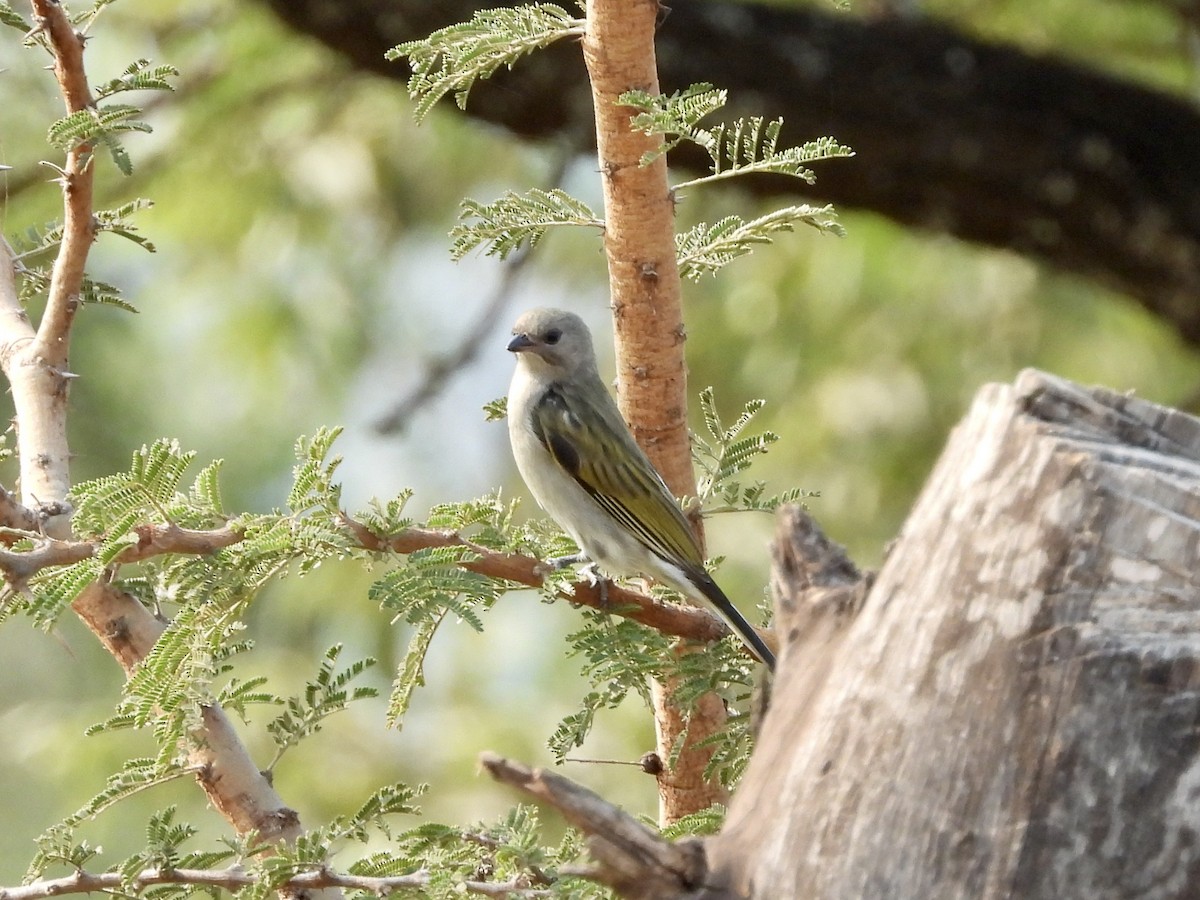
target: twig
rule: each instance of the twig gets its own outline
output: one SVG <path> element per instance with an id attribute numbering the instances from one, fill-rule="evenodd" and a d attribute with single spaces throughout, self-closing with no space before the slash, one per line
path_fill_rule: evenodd
<path id="1" fill-rule="evenodd" d="M 485 308 L 454 350 L 429 363 L 420 383 L 375 425 L 376 431 L 381 434 L 401 433 L 415 414 L 444 390 L 451 376 L 460 371 L 478 357 L 485 341 L 491 334 L 512 297 L 520 276 L 531 255 L 531 247 L 525 246 L 520 251 L 509 256 L 502 267 L 500 277 Z M 545 180 L 550 187 L 557 187 L 561 185 L 568 164 L 574 153 L 565 146 L 559 151 L 552 174 Z"/>
<path id="2" fill-rule="evenodd" d="M 92 208 L 94 172 L 91 143 L 82 143 L 68 151 L 60 179 L 64 195 L 64 222 L 62 242 L 53 269 L 45 313 L 38 328 L 37 353 L 49 367 L 65 371 L 68 363 L 70 328 L 79 305 L 85 265 L 96 231 Z M 55 0 L 31 0 L 38 28 L 48 39 L 54 58 L 54 70 L 67 113 L 72 114 L 95 106 L 83 65 L 84 37 L 76 31 L 63 6 Z"/>
<path id="3" fill-rule="evenodd" d="M 38 513 L 21 504 L 13 494 L 4 487 L 0 485 L 0 526 L 30 532 L 39 530 L 41 518 Z"/>
<path id="4" fill-rule="evenodd" d="M 560 592 L 559 597 L 566 601 L 628 618 L 667 634 L 704 642 L 718 641 L 729 633 L 724 623 L 704 610 L 690 605 L 667 603 L 613 584 L 603 586 L 584 581 L 572 584 L 570 592 Z M 544 584 L 545 563 L 535 558 L 519 554 L 494 551 L 475 544 L 454 531 L 410 528 L 385 539 L 375 535 L 359 522 L 343 517 L 364 549 L 387 550 L 404 554 L 437 547 L 461 546 L 470 549 L 476 557 L 459 563 L 463 568 L 483 575 L 537 588 Z"/>
<path id="5" fill-rule="evenodd" d="M 99 873 L 76 872 L 72 875 L 9 888 L 0 888 L 0 900 L 34 900 L 66 894 L 130 890 L 136 892 L 150 886 L 170 884 L 221 888 L 232 892 L 255 884 L 260 880 L 257 876 L 239 867 L 216 870 L 176 869 L 145 869 L 126 882 L 120 873 Z M 322 869 L 298 874 L 279 885 L 280 891 L 296 891 L 324 888 L 343 888 L 368 891 L 382 896 L 396 890 L 420 888 L 428 884 L 429 876 L 423 869 L 408 875 L 384 877 L 359 876 Z"/>
<path id="6" fill-rule="evenodd" d="M 35 900 L 69 894 L 115 891 L 137 893 L 146 888 L 161 885 L 191 885 L 235 892 L 260 882 L 258 876 L 238 866 L 216 870 L 148 868 L 126 880 L 117 872 L 94 874 L 80 871 L 71 875 L 8 888 L 0 888 L 0 900 Z M 418 890 L 430 884 L 429 872 L 424 869 L 405 875 L 378 877 L 361 876 L 323 868 L 294 875 L 275 887 L 286 896 L 314 889 L 335 888 L 363 891 L 383 896 L 402 890 Z M 553 891 L 531 887 L 526 878 L 518 877 L 505 882 L 465 881 L 459 885 L 466 892 L 492 897 L 550 897 Z"/>
<path id="7" fill-rule="evenodd" d="M 558 774 L 541 769 L 533 769 L 490 752 L 480 755 L 480 765 L 496 780 L 514 787 L 558 810 L 567 821 L 587 834 L 589 851 L 598 864 L 598 868 L 578 873 L 610 885 L 629 897 L 664 898 L 680 896 L 703 885 L 707 868 L 702 844 L 694 839 L 673 843 L 593 792 Z"/>
<path id="8" fill-rule="evenodd" d="M 704 642 L 715 642 L 729 634 L 725 624 L 700 607 L 664 602 L 614 584 L 602 586 L 581 580 L 558 594 L 562 600 L 628 618 L 666 634 Z M 470 550 L 473 557 L 459 564 L 465 569 L 490 577 L 537 588 L 544 584 L 545 563 L 531 556 L 489 550 L 450 530 L 410 528 L 384 539 L 345 514 L 343 521 L 361 547 L 369 551 L 407 554 L 424 549 L 461 546 Z M 186 529 L 169 523 L 136 526 L 137 543 L 126 548 L 114 559 L 117 564 L 133 563 L 168 554 L 206 555 L 241 542 L 245 537 L 239 528 L 229 525 L 209 531 Z M 30 577 L 45 568 L 73 564 L 96 554 L 100 542 L 38 538 L 32 550 L 16 551 L 0 547 L 0 573 L 16 588 L 23 587 Z"/>

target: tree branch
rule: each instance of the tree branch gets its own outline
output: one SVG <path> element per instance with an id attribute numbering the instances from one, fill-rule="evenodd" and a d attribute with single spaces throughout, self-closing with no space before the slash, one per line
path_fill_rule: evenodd
<path id="1" fill-rule="evenodd" d="M 480 757 L 480 765 L 495 779 L 557 809 L 567 821 L 588 835 L 588 849 L 598 864 L 597 868 L 579 872 L 584 876 L 610 885 L 626 897 L 658 900 L 682 895 L 701 886 L 707 876 L 703 845 L 694 839 L 672 843 L 628 814 L 591 791 L 560 775 L 543 769 L 534 769 L 487 751 Z"/>
<path id="2" fill-rule="evenodd" d="M 79 306 L 86 261 L 96 234 L 96 227 L 92 209 L 94 172 L 92 144 L 82 143 L 68 151 L 66 162 L 60 178 L 64 196 L 64 224 L 62 241 L 53 268 L 46 309 L 38 329 L 35 353 L 49 367 L 66 373 L 68 365 L 70 328 Z M 84 38 L 73 26 L 64 7 L 56 0 L 31 0 L 38 29 L 47 37 L 54 59 L 54 70 L 67 113 L 71 114 L 94 107 L 94 102 L 83 65 Z"/>
<path id="3" fill-rule="evenodd" d="M 586 582 L 576 582 L 569 593 L 561 592 L 558 597 L 566 601 L 628 618 L 667 634 L 704 642 L 719 640 L 729 633 L 724 623 L 701 608 L 685 604 L 666 603 L 610 583 L 605 588 Z M 406 554 L 419 550 L 437 547 L 463 546 L 469 548 L 477 557 L 461 564 L 463 568 L 491 577 L 537 588 L 544 584 L 545 564 L 535 558 L 519 554 L 497 552 L 475 544 L 453 531 L 410 528 L 388 538 L 381 538 L 346 516 L 345 520 L 364 549 L 385 550 Z"/>
<path id="4" fill-rule="evenodd" d="M 97 874 L 78 872 L 72 875 L 9 888 L 0 888 L 0 900 L 34 900 L 68 894 L 115 891 L 122 894 L 129 889 L 136 893 L 146 888 L 158 885 L 190 885 L 222 889 L 232 892 L 257 884 L 260 880 L 256 875 L 238 867 L 216 870 L 176 869 L 145 869 L 130 880 L 123 880 L 121 873 L 112 872 Z M 279 891 L 294 892 L 333 887 L 371 892 L 382 896 L 396 890 L 418 889 L 428 884 L 430 876 L 423 871 L 401 876 L 379 877 L 360 876 L 321 869 L 296 875 L 277 886 Z"/>
<path id="5" fill-rule="evenodd" d="M 20 302 L 16 281 L 16 257 L 10 245 L 0 235 L 0 369 L 8 373 L 13 357 L 35 338 L 34 332 L 28 316 Z M 22 504 L 6 489 L 0 487 L 0 526 L 35 532 L 40 529 L 41 521 L 37 513 Z"/>
<path id="6" fill-rule="evenodd" d="M 667 634 L 702 642 L 715 642 L 729 634 L 725 624 L 701 608 L 685 604 L 667 603 L 611 583 L 603 588 L 582 580 L 558 595 L 564 601 L 625 617 Z M 342 520 L 363 550 L 406 554 L 425 549 L 460 546 L 469 549 L 474 557 L 461 563 L 462 567 L 485 576 L 539 589 L 545 582 L 545 564 L 533 557 L 490 550 L 453 531 L 411 528 L 384 539 L 347 515 Z M 136 526 L 138 541 L 116 556 L 116 564 L 134 563 L 165 554 L 206 555 L 241 542 L 245 537 L 238 527 L 230 525 L 209 531 L 186 529 L 170 523 Z M 0 571 L 14 588 L 21 588 L 36 573 L 49 567 L 69 565 L 95 555 L 99 542 L 39 539 L 31 550 L 15 551 L 0 547 Z"/>

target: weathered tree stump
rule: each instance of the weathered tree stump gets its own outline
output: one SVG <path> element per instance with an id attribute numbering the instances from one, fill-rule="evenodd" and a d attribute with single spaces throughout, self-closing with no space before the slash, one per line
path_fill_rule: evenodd
<path id="1" fill-rule="evenodd" d="M 867 900 L 933 900 L 937 898 L 1180 898 L 1200 898 L 1200 473 L 1200 421 L 1130 396 L 1089 389 L 1037 372 L 1024 372 L 1013 386 L 986 386 L 953 436 L 870 590 L 826 547 L 777 548 L 778 626 L 784 643 L 774 694 L 752 762 L 721 835 L 707 842 L 707 886 L 688 896 Z"/>

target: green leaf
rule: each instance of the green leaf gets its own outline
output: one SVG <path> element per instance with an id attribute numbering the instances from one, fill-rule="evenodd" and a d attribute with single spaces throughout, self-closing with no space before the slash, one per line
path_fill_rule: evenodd
<path id="1" fill-rule="evenodd" d="M 538 244 L 550 228 L 560 226 L 587 226 L 602 228 L 604 223 L 587 204 L 558 189 L 547 191 L 533 189 L 524 194 L 510 192 L 488 205 L 467 199 L 461 203 L 460 219 L 475 221 L 455 226 L 450 233 L 452 242 L 451 256 L 456 261 L 478 247 L 487 245 L 486 255 L 503 259 L 526 243 L 532 248 Z"/>
<path id="2" fill-rule="evenodd" d="M 292 511 L 297 513 L 312 509 L 322 509 L 335 512 L 340 508 L 340 497 L 341 487 L 333 481 L 334 475 L 342 460 L 341 456 L 330 457 L 332 446 L 342 432 L 341 427 L 333 428 L 321 428 L 311 439 L 301 438 L 296 442 L 295 453 L 298 461 L 293 470 L 294 482 L 286 504 Z"/>
<path id="3" fill-rule="evenodd" d="M 285 710 L 267 726 L 278 749 L 266 771 L 272 771 L 286 751 L 298 744 L 301 740 L 318 731 L 327 717 L 346 708 L 352 702 L 377 696 L 376 688 L 362 686 L 349 690 L 350 683 L 376 664 L 376 659 L 368 658 L 354 662 L 344 670 L 337 670 L 337 662 L 343 647 L 340 643 L 329 648 L 315 678 L 306 685 L 303 696 L 292 697 L 285 702 Z"/>
<path id="4" fill-rule="evenodd" d="M 8 2 L 0 2 L 0 24 L 6 25 L 17 29 L 25 33 L 32 31 L 32 26 L 18 13 L 13 8 Z"/>
<path id="5" fill-rule="evenodd" d="M 84 821 L 95 818 L 99 813 L 125 798 L 154 786 L 163 784 L 191 774 L 182 766 L 161 764 L 153 758 L 143 757 L 127 760 L 119 771 L 108 778 L 105 788 L 65 820 L 64 824 L 72 828 Z"/>
<path id="6" fill-rule="evenodd" d="M 503 420 L 507 418 L 507 397 L 501 397 L 488 402 L 482 407 L 485 414 L 485 421 L 490 422 Z"/>
<path id="7" fill-rule="evenodd" d="M 120 172 L 128 176 L 133 173 L 131 161 L 116 136 L 128 132 L 151 132 L 149 124 L 134 118 L 142 113 L 138 107 L 124 104 L 111 104 L 103 107 L 89 107 L 71 114 L 55 122 L 48 130 L 48 140 L 54 146 L 69 151 L 86 145 L 105 144 Z"/>
<path id="8" fill-rule="evenodd" d="M 783 123 L 782 118 L 767 122 L 760 117 L 750 117 L 727 124 L 720 124 L 710 130 L 698 129 L 691 135 L 692 139 L 707 150 L 713 163 L 712 174 L 674 185 L 676 190 L 746 174 L 781 174 L 796 177 L 810 184 L 815 181 L 815 175 L 806 164 L 827 159 L 854 156 L 853 151 L 827 136 L 797 147 L 778 149 L 779 136 Z"/>
<path id="9" fill-rule="evenodd" d="M 174 88 L 167 79 L 180 76 L 179 70 L 173 66 L 162 65 L 151 68 L 151 62 L 146 59 L 138 59 L 127 67 L 121 76 L 98 86 L 94 92 L 97 101 L 122 92 L 137 90 L 173 91 Z"/>
<path id="10" fill-rule="evenodd" d="M 439 614 L 418 623 L 410 640 L 406 654 L 398 668 L 389 699 L 385 720 L 386 726 L 398 730 L 402 727 L 403 719 L 410 705 L 412 696 L 417 688 L 424 686 L 424 662 L 433 638 L 437 630 L 444 620 L 447 610 Z"/>
<path id="11" fill-rule="evenodd" d="M 99 855 L 101 849 L 88 844 L 86 840 L 76 843 L 74 833 L 74 824 L 60 823 L 50 827 L 36 839 L 38 850 L 27 870 L 24 879 L 26 884 L 46 875 L 51 866 L 61 865 L 74 871 L 82 870 L 87 862 Z"/>
<path id="12" fill-rule="evenodd" d="M 665 139 L 658 149 L 644 154 L 639 163 L 644 167 L 685 140 L 695 140 L 699 121 L 724 106 L 727 101 L 727 91 L 715 89 L 710 83 L 699 83 L 670 95 L 653 95 L 641 90 L 628 91 L 619 96 L 618 103 L 641 111 L 629 121 L 633 130 L 649 135 L 662 135 Z"/>
<path id="13" fill-rule="evenodd" d="M 413 71 L 408 83 L 409 94 L 416 102 L 414 116 L 420 122 L 441 98 L 453 91 L 458 107 L 464 108 L 470 89 L 478 79 L 489 77 L 501 67 L 511 68 L 521 57 L 567 36 L 583 34 L 584 23 L 556 5 L 546 3 L 477 11 L 470 21 L 440 29 L 426 38 L 401 44 L 387 52 L 386 57 L 390 61 L 406 56 Z"/>
<path id="14" fill-rule="evenodd" d="M 796 225 L 805 224 L 824 232 L 841 236 L 845 233 L 836 220 L 832 206 L 816 207 L 805 205 L 797 205 L 775 210 L 748 222 L 736 215 L 729 216 L 712 225 L 701 223 L 683 233 L 676 235 L 677 259 L 681 276 L 698 282 L 705 274 L 714 275 L 723 267 L 734 260 L 751 252 L 755 246 L 770 244 L 776 234 L 793 231 Z"/>

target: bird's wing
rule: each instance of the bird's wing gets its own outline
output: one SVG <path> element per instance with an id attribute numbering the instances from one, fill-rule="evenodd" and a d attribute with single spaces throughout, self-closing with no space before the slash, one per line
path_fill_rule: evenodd
<path id="1" fill-rule="evenodd" d="M 608 394 L 601 385 L 603 402 L 585 403 L 584 397 L 571 385 L 555 384 L 548 388 L 532 409 L 532 431 L 553 458 L 601 507 L 659 557 L 680 566 L 702 570 L 703 560 L 696 540 L 680 508 L 652 464 L 637 445 Z M 584 407 L 590 411 L 586 416 L 579 413 Z"/>

